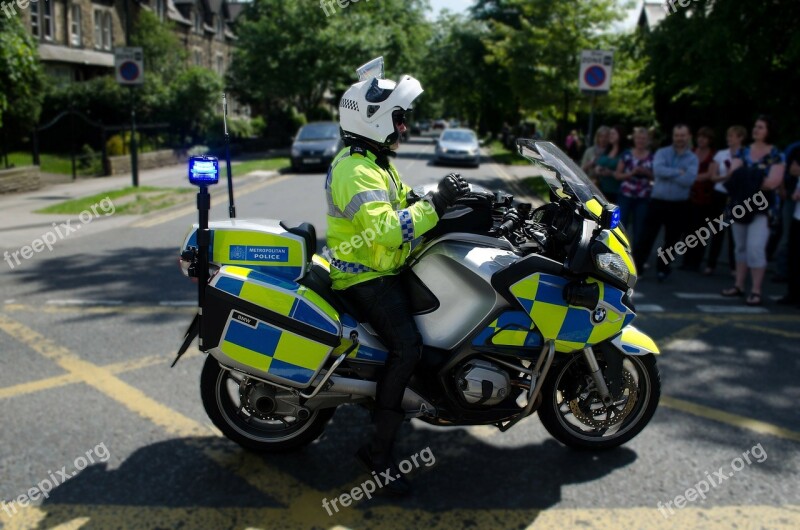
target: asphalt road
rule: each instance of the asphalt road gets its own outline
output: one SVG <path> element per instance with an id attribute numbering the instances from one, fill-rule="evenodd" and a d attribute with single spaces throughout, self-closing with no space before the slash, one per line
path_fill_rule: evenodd
<path id="1" fill-rule="evenodd" d="M 728 276 L 705 277 L 678 271 L 663 285 L 645 276 L 637 287 L 636 301 L 642 310 L 636 324 L 660 343 L 663 398 L 655 417 L 645 431 L 621 449 L 599 454 L 573 452 L 551 439 L 534 416 L 504 434 L 490 427 L 435 429 L 416 421 L 404 426 L 398 448 L 400 458 L 429 448 L 436 464 L 414 471 L 415 494 L 409 500 L 365 499 L 330 516 L 321 504 L 367 480 L 351 456 L 366 435 L 367 412 L 357 407 L 340 408 L 324 436 L 301 453 L 276 456 L 254 456 L 222 438 L 207 419 L 200 402 L 198 385 L 203 356 L 194 349 L 173 369 L 168 368 L 193 311 L 194 285 L 179 274 L 176 251 L 195 215 L 189 208 L 131 218 L 98 218 L 45 251 L 0 275 L 0 426 L 0 524 L 8 528 L 429 528 L 568 528 L 574 526 L 632 528 L 796 528 L 800 527 L 800 465 L 799 367 L 800 312 L 768 304 L 758 312 L 746 312 L 741 302 L 720 299 L 715 293 L 731 282 Z M 239 217 L 262 217 L 311 222 L 324 234 L 323 173 L 250 180 L 237 195 Z M 413 185 L 437 181 L 451 169 L 431 166 L 432 144 L 417 140 L 403 146 L 396 162 L 406 181 Z M 504 170 L 487 161 L 480 168 L 459 170 L 468 180 L 493 188 L 511 186 Z M 675 508 L 675 498 L 720 470 L 731 476 L 685 507 Z M 12 250 L 30 227 L 0 233 L 0 252 Z M 220 185 L 211 219 L 223 218 L 227 211 Z M 45 498 L 28 491 L 45 481 L 56 484 Z M 782 286 L 768 284 L 767 296 L 782 294 Z M 751 463 L 736 469 L 748 449 Z"/>

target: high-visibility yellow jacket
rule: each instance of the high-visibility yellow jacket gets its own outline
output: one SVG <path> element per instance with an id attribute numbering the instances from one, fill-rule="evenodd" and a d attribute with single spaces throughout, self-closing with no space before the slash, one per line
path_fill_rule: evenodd
<path id="1" fill-rule="evenodd" d="M 325 185 L 328 205 L 327 232 L 331 277 L 334 289 L 340 290 L 371 279 L 397 273 L 408 257 L 411 249 L 410 242 L 436 226 L 438 216 L 433 205 L 426 198 L 408 206 L 406 197 L 411 188 L 402 183 L 395 167 L 389 162 L 387 170 L 380 166 L 374 153 L 359 146 L 344 148 L 333 161 Z"/>

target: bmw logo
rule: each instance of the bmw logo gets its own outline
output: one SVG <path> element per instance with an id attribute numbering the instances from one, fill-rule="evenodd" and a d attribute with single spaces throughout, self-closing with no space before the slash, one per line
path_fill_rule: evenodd
<path id="1" fill-rule="evenodd" d="M 604 321 L 606 317 L 607 313 L 605 309 L 601 307 L 595 309 L 593 313 L 592 318 L 595 323 L 600 323 Z"/>

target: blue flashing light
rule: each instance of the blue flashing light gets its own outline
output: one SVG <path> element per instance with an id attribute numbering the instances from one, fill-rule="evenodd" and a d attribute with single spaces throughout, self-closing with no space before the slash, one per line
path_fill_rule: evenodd
<path id="1" fill-rule="evenodd" d="M 610 229 L 614 229 L 620 225 L 621 217 L 620 211 L 619 207 L 615 206 L 612 212 L 611 216 L 610 225 Z"/>
<path id="2" fill-rule="evenodd" d="M 189 158 L 189 168 L 188 172 L 189 182 L 194 185 L 201 186 L 217 184 L 219 180 L 219 162 L 216 157 L 206 156 L 194 156 Z"/>

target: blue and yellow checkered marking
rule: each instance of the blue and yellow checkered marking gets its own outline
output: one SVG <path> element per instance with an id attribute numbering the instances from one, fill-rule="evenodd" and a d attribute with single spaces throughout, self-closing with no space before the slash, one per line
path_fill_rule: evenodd
<path id="1" fill-rule="evenodd" d="M 336 335 L 340 335 L 339 315 L 331 306 L 314 292 L 299 284 L 243 267 L 224 266 L 211 284 L 221 290 L 282 315 L 287 316 L 326 332 Z"/>
<path id="2" fill-rule="evenodd" d="M 530 348 L 543 346 L 542 335 L 536 330 L 532 328 L 532 322 L 527 312 L 511 310 L 504 312 L 494 321 L 481 331 L 472 341 L 473 346 L 505 346 Z"/>
<path id="3" fill-rule="evenodd" d="M 219 349 L 230 358 L 257 371 L 264 372 L 270 375 L 303 385 L 309 384 L 315 374 L 325 361 L 332 348 L 259 321 L 254 328 L 231 318 Z"/>
<path id="4" fill-rule="evenodd" d="M 569 305 L 563 299 L 563 289 L 570 281 L 558 276 L 536 273 L 514 284 L 510 290 L 517 299 L 545 340 L 555 340 L 557 351 L 568 352 L 581 349 L 603 341 L 615 335 L 632 321 L 635 316 L 622 302 L 625 293 L 600 281 L 591 278 L 586 281 L 598 283 L 600 298 L 599 306 L 607 312 L 605 317 L 599 324 L 591 318 L 594 312 L 584 308 Z"/>

